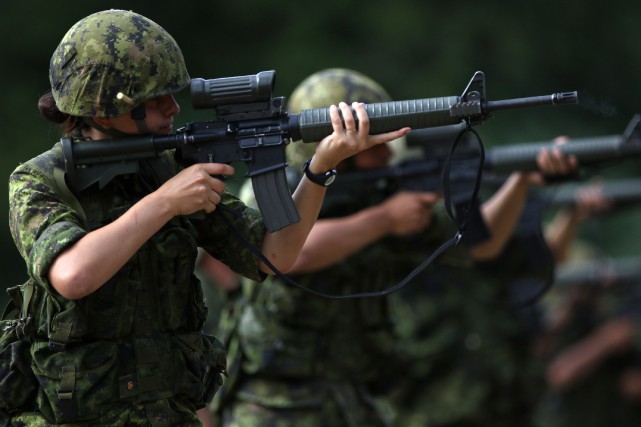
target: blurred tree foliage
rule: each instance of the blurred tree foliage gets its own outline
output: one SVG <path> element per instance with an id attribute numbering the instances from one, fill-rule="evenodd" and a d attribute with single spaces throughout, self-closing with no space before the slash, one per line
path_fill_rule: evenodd
<path id="1" fill-rule="evenodd" d="M 488 98 L 501 99 L 579 90 L 580 106 L 502 112 L 478 129 L 486 145 L 547 140 L 561 134 L 578 137 L 621 133 L 632 116 L 639 111 L 637 96 L 641 95 L 641 58 L 637 41 L 641 3 L 612 1 L 604 3 L 569 0 L 562 2 L 501 1 L 497 0 L 442 2 L 428 0 L 310 1 L 220 0 L 175 2 L 161 0 L 91 1 L 68 0 L 64 2 L 4 2 L 0 22 L 3 36 L 1 73 L 3 154 L 0 158 L 0 171 L 5 180 L 18 163 L 48 149 L 59 138 L 59 130 L 40 118 L 36 106 L 39 96 L 48 89 L 48 63 L 51 54 L 68 28 L 79 19 L 95 11 L 110 8 L 132 9 L 160 23 L 174 36 L 182 48 L 192 77 L 211 78 L 250 74 L 269 69 L 277 70 L 276 95 L 287 96 L 301 79 L 319 69 L 338 66 L 359 69 L 378 81 L 399 100 L 460 94 L 476 69 L 486 73 Z M 630 210 L 599 222 L 599 226 L 589 230 L 591 238 L 614 255 L 638 250 L 640 243 L 639 210 Z M 7 224 L 7 185 L 2 188 L 0 257 L 6 285 L 21 283 L 27 274 L 10 236 Z M 192 111 L 187 92 L 178 96 L 183 108 L 178 123 L 209 118 L 210 111 Z M 603 175 L 639 174 L 640 168 L 636 162 L 602 170 Z"/>

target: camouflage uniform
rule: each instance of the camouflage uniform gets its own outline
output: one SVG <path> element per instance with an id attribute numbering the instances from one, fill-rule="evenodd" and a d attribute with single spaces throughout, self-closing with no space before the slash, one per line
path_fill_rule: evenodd
<path id="1" fill-rule="evenodd" d="M 256 258 L 230 235 L 223 214 L 250 243 L 260 247 L 265 231 L 259 214 L 228 193 L 223 194 L 221 203 L 230 208 L 230 212 L 191 217 L 175 217 L 153 236 L 115 275 L 96 291 L 79 300 L 67 300 L 59 295 L 48 280 L 48 271 L 57 256 L 88 233 L 115 220 L 140 199 L 156 189 L 166 178 L 180 169 L 168 152 L 158 163 L 141 161 L 139 174 L 117 176 L 99 191 L 95 186 L 72 196 L 62 176 L 65 165 L 60 143 L 52 149 L 21 165 L 10 176 L 9 188 L 10 228 L 17 247 L 26 262 L 29 275 L 36 283 L 31 312 L 35 329 L 29 348 L 32 374 L 39 387 L 21 406 L 10 408 L 13 425 L 83 425 L 87 424 L 172 426 L 177 425 L 201 425 L 194 411 L 209 402 L 222 381 L 225 364 L 224 349 L 219 341 L 201 333 L 207 312 L 200 284 L 193 274 L 198 246 L 202 247 L 240 273 L 255 280 L 262 278 Z M 165 56 L 168 48 L 161 43 L 166 33 L 152 22 L 131 12 L 107 11 L 85 18 L 100 28 L 112 30 L 125 27 L 129 31 L 150 31 Z M 96 108 L 91 114 L 113 116 L 129 111 L 133 106 L 118 105 L 118 111 L 110 111 L 109 104 L 97 96 L 91 104 L 66 99 L 73 93 L 63 89 L 74 82 L 57 74 L 51 79 L 57 104 L 68 111 Z M 147 91 L 139 92 L 134 80 L 128 94 L 135 98 L 174 90 L 189 80 L 186 71 L 180 73 L 180 83 L 169 77 L 166 85 L 146 86 Z M 56 63 L 60 50 L 70 52 L 80 48 L 64 38 L 51 63 Z M 83 58 L 81 51 L 68 57 L 63 68 Z M 162 67 L 151 67 L 149 73 L 162 74 Z M 81 88 L 92 90 L 90 81 Z M 87 37 L 88 32 L 78 31 L 81 37 Z M 122 66 L 119 59 L 111 68 Z M 131 76 L 131 70 L 119 76 Z"/>
<path id="2" fill-rule="evenodd" d="M 595 427 L 604 425 L 622 427 L 641 425 L 641 402 L 627 400 L 621 392 L 621 380 L 624 373 L 630 369 L 641 370 L 641 310 L 641 296 L 639 283 L 606 285 L 604 280 L 602 287 L 594 287 L 590 284 L 586 284 L 584 289 L 557 287 L 554 298 L 571 298 L 574 291 L 580 291 L 581 297 L 578 304 L 574 305 L 572 319 L 556 337 L 558 341 L 544 360 L 547 364 L 567 348 L 586 338 L 606 322 L 613 319 L 624 318 L 634 321 L 636 328 L 636 336 L 632 345 L 608 354 L 591 373 L 572 386 L 560 390 L 549 387 L 540 402 L 535 415 L 535 427 Z"/>
<path id="3" fill-rule="evenodd" d="M 515 239 L 504 252 L 511 255 L 486 265 L 468 263 L 463 266 L 459 259 L 445 255 L 438 258 L 427 273 L 416 279 L 416 286 L 406 287 L 390 297 L 391 310 L 397 320 L 399 344 L 407 359 L 406 371 L 397 382 L 397 388 L 389 397 L 395 426 L 526 426 L 529 422 L 533 406 L 541 387 L 539 365 L 532 359 L 529 332 L 512 305 L 506 284 L 520 273 L 514 268 L 523 261 L 524 252 Z"/>
<path id="4" fill-rule="evenodd" d="M 400 353 L 386 297 L 335 301 L 318 297 L 271 277 L 266 282 L 258 284 L 247 281 L 243 283 L 244 298 L 226 307 L 223 313 L 219 335 L 227 347 L 230 376 L 215 399 L 214 409 L 219 412 L 225 426 L 383 426 L 387 421 L 387 416 L 374 397 L 386 393 L 404 372 L 405 362 Z M 441 243 L 455 234 L 448 217 L 438 213 L 428 234 L 407 239 L 386 238 L 366 248 L 329 268 L 311 274 L 291 276 L 294 280 L 309 288 L 332 294 L 356 293 L 381 290 L 390 287 L 408 274 Z M 467 262 L 466 252 L 462 245 L 445 253 L 461 265 Z M 370 195 L 375 199 L 380 203 L 380 195 Z M 359 206 L 352 201 L 352 208 L 358 210 Z M 419 245 L 421 250 L 408 249 Z"/>

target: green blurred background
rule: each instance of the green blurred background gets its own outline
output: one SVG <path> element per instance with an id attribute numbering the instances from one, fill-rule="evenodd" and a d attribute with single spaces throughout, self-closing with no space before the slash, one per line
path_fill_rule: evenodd
<path id="1" fill-rule="evenodd" d="M 622 133 L 632 116 L 641 111 L 641 54 L 638 44 L 641 3 L 632 2 L 569 0 L 563 2 L 481 1 L 436 2 L 427 0 L 311 1 L 278 1 L 257 0 L 168 2 L 163 0 L 133 1 L 69 0 L 63 2 L 4 2 L 0 16 L 2 63 L 0 68 L 2 103 L 0 172 L 5 181 L 1 195 L 0 255 L 5 286 L 24 282 L 27 272 L 8 231 L 6 179 L 17 164 L 47 150 L 59 137 L 58 129 L 40 117 L 36 105 L 39 96 L 48 89 L 48 61 L 59 41 L 72 23 L 93 12 L 110 8 L 131 9 L 158 22 L 172 34 L 182 48 L 192 77 L 212 78 L 250 74 L 273 69 L 277 71 L 275 96 L 287 96 L 306 75 L 326 67 L 349 67 L 365 72 L 386 87 L 396 100 L 459 95 L 475 71 L 482 70 L 486 75 L 488 99 L 495 100 L 577 90 L 581 101 L 578 106 L 498 112 L 494 118 L 477 128 L 487 145 L 549 140 L 561 134 L 576 138 Z M 628 209 L 590 223 L 583 233 L 611 255 L 636 254 L 641 246 L 640 209 Z M 187 92 L 178 95 L 182 110 L 176 124 L 210 118 L 210 111 L 192 111 Z M 637 159 L 611 166 L 599 172 L 606 176 L 637 176 L 641 170 Z"/>

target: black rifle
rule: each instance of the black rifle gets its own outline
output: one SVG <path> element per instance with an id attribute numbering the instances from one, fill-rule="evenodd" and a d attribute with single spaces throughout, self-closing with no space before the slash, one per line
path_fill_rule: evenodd
<path id="1" fill-rule="evenodd" d="M 486 157 L 486 167 L 490 170 L 497 173 L 515 170 L 537 170 L 536 156 L 542 147 L 549 148 L 556 146 L 563 154 L 576 156 L 582 165 L 586 165 L 641 156 L 641 115 L 635 115 L 628 124 L 623 134 L 619 135 L 604 136 L 569 140 L 567 144 L 555 145 L 551 142 L 522 144 L 508 148 L 500 149 Z"/>
<path id="2" fill-rule="evenodd" d="M 556 147 L 565 155 L 574 155 L 583 166 L 641 156 L 641 115 L 636 114 L 630 121 L 622 134 L 584 138 L 570 139 L 567 144 L 557 145 L 553 141 L 524 143 L 494 147 L 486 151 L 483 171 L 492 174 L 499 174 L 517 171 L 532 171 L 537 169 L 536 158 L 541 149 Z M 446 145 L 454 141 L 455 135 L 463 129 L 462 124 L 435 129 L 419 129 L 408 133 L 408 145 L 421 147 L 425 158 L 433 158 L 434 147 L 440 147 L 441 152 Z M 461 143 L 461 148 L 456 150 L 462 159 L 475 159 L 476 147 L 468 142 Z M 461 166 L 473 166 L 472 162 Z"/>
<path id="3" fill-rule="evenodd" d="M 555 284 L 559 286 L 588 286 L 597 287 L 609 285 L 637 285 L 641 284 L 641 259 L 637 257 L 624 257 L 620 258 L 602 258 L 593 260 L 572 262 L 559 265 L 556 270 L 555 279 Z"/>
<path id="4" fill-rule="evenodd" d="M 634 178 L 628 179 L 620 179 L 598 182 L 590 184 L 566 184 L 559 187 L 544 191 L 542 195 L 546 203 L 553 206 L 571 206 L 576 204 L 577 192 L 586 187 L 597 186 L 600 190 L 601 195 L 607 200 L 611 202 L 613 206 L 620 207 L 632 205 L 641 202 L 641 179 Z"/>
<path id="5" fill-rule="evenodd" d="M 214 108 L 216 120 L 189 123 L 175 133 L 166 135 L 148 135 L 90 142 L 65 137 L 61 141 L 66 163 L 66 173 L 71 190 L 79 192 L 96 183 L 101 187 L 119 174 L 136 173 L 140 159 L 157 157 L 162 151 L 175 149 L 175 159 L 183 166 L 208 162 L 225 163 L 244 162 L 252 182 L 257 203 L 269 231 L 275 231 L 300 220 L 289 190 L 284 170 L 286 166 L 285 147 L 290 141 L 317 142 L 333 132 L 328 108 L 304 110 L 299 114 L 289 114 L 283 110 L 285 97 L 272 97 L 275 75 L 273 70 L 252 75 L 211 79 L 192 79 L 190 88 L 193 108 Z M 577 92 L 556 93 L 551 95 L 496 101 L 488 101 L 485 95 L 485 78 L 483 72 L 476 72 L 461 95 L 446 97 L 366 104 L 372 134 L 382 133 L 408 126 L 417 129 L 456 124 L 463 121 L 473 124 L 480 123 L 489 118 L 494 111 L 542 105 L 577 104 Z"/>
<path id="6" fill-rule="evenodd" d="M 576 156 L 582 166 L 591 165 L 641 156 L 641 115 L 634 115 L 623 134 L 579 139 L 571 139 L 567 144 L 555 145 L 552 141 L 544 142 L 499 146 L 486 149 L 484 165 L 479 165 L 479 149 L 470 138 L 462 140 L 452 154 L 449 182 L 455 186 L 467 186 L 476 179 L 478 167 L 483 167 L 483 183 L 495 185 L 503 182 L 507 173 L 518 171 L 532 171 L 537 169 L 536 158 L 541 149 L 556 147 L 564 154 Z M 465 124 L 459 124 L 431 129 L 412 130 L 407 136 L 407 146 L 412 147 L 419 147 L 422 153 L 419 157 L 405 161 L 397 165 L 386 168 L 339 173 L 328 197 L 333 193 L 348 192 L 352 190 L 362 190 L 367 186 L 390 192 L 400 189 L 419 191 L 442 191 L 442 172 L 453 142 L 457 134 L 465 129 Z M 626 192 L 633 193 L 631 188 Z"/>

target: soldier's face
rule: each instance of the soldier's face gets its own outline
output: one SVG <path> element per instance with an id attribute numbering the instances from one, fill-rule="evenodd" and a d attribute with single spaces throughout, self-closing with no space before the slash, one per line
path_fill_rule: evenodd
<path id="1" fill-rule="evenodd" d="M 387 144 L 380 144 L 356 154 L 354 158 L 354 163 L 357 169 L 374 169 L 387 167 L 392 154 L 390 149 Z"/>
<path id="2" fill-rule="evenodd" d="M 173 118 L 180 110 L 179 106 L 172 95 L 167 95 L 151 99 L 144 102 L 146 118 L 145 116 L 145 123 L 151 134 L 167 134 L 173 131 Z M 135 134 L 139 133 L 138 129 L 135 122 L 130 113 L 127 113 L 119 117 L 104 119 L 100 119 L 99 122 L 103 127 L 112 128 L 128 134 Z"/>

